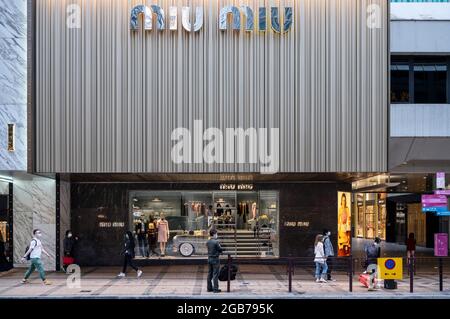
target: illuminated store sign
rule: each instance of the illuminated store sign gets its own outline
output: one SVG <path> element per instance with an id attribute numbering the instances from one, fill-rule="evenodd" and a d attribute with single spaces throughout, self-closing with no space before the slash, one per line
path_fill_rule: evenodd
<path id="1" fill-rule="evenodd" d="M 161 30 L 168 29 L 174 31 L 178 29 L 178 12 L 177 7 L 169 6 L 169 23 L 167 28 L 166 23 L 165 11 L 159 5 L 152 5 L 149 7 L 145 5 L 138 5 L 131 9 L 130 24 L 130 28 L 133 32 L 139 30 L 139 17 L 142 13 L 144 17 L 144 30 L 152 30 L 153 26 L 153 16 L 156 15 L 156 29 Z M 235 6 L 225 6 L 220 10 L 219 17 L 219 29 L 225 31 L 228 27 L 228 16 L 232 17 L 231 28 L 236 31 L 240 30 L 242 25 L 244 25 L 244 30 L 248 32 L 254 31 L 255 27 L 255 13 L 251 7 L 244 5 L 239 7 Z M 293 21 L 293 7 L 284 7 L 284 22 L 281 22 L 279 7 L 270 7 L 270 20 L 272 30 L 277 33 L 285 33 L 291 29 Z M 204 12 L 203 7 L 195 7 L 195 20 L 193 24 L 190 21 L 190 15 L 191 11 L 190 7 L 182 7 L 182 25 L 185 30 L 189 32 L 197 32 L 202 28 Z M 261 7 L 257 11 L 258 20 L 257 29 L 262 32 L 267 31 L 267 8 Z M 245 24 L 240 21 L 245 20 Z"/>

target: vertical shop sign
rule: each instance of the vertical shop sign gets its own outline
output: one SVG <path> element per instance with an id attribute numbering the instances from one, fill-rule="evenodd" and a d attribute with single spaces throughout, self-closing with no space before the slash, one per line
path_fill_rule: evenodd
<path id="1" fill-rule="evenodd" d="M 448 255 L 448 234 L 444 233 L 437 233 L 435 234 L 434 235 L 434 252 L 435 256 L 442 257 L 447 257 Z"/>
<path id="2" fill-rule="evenodd" d="M 439 189 L 446 189 L 445 172 L 437 172 L 436 175 L 436 188 Z"/>
<path id="3" fill-rule="evenodd" d="M 349 256 L 351 252 L 351 193 L 345 192 L 338 192 L 338 256 Z"/>

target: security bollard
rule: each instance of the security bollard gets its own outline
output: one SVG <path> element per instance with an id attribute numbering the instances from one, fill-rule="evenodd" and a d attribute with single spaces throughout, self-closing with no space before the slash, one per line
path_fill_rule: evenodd
<path id="1" fill-rule="evenodd" d="M 412 258 L 409 259 L 409 264 L 410 280 L 410 293 L 413 293 L 414 289 L 413 284 L 414 286 L 414 259 Z"/>
<path id="2" fill-rule="evenodd" d="M 292 261 L 290 257 L 288 259 L 288 286 L 289 292 L 292 292 Z"/>
<path id="3" fill-rule="evenodd" d="M 353 280 L 353 259 L 351 254 L 349 257 L 349 269 L 348 273 L 349 277 L 349 292 L 352 292 Z"/>
<path id="4" fill-rule="evenodd" d="M 228 254 L 227 264 L 228 266 L 227 283 L 227 291 L 229 294 L 231 287 L 230 288 L 231 273 L 231 256 L 232 255 Z"/>
<path id="5" fill-rule="evenodd" d="M 439 290 L 442 291 L 443 291 L 443 263 L 442 258 L 439 258 Z"/>

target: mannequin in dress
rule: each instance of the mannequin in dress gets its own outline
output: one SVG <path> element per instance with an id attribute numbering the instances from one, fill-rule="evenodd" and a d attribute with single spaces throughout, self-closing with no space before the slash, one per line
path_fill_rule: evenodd
<path id="1" fill-rule="evenodd" d="M 256 202 L 253 202 L 252 205 L 252 220 L 255 220 L 256 218 L 257 206 Z"/>
<path id="2" fill-rule="evenodd" d="M 165 218 L 164 214 L 161 214 L 159 219 L 157 223 L 158 237 L 158 241 L 160 244 L 161 257 L 165 257 L 166 244 L 169 239 L 170 235 L 169 230 L 169 226 L 168 222 Z"/>

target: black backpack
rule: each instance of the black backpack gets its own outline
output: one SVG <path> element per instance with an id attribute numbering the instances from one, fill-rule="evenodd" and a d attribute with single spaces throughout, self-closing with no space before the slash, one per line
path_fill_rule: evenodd
<path id="1" fill-rule="evenodd" d="M 219 278 L 217 278 L 221 281 L 227 281 L 228 279 L 228 265 L 226 264 L 220 269 L 219 274 Z M 238 272 L 238 267 L 235 265 L 231 265 L 230 270 L 230 280 L 235 280 L 237 272 Z"/>
<path id="2" fill-rule="evenodd" d="M 32 251 L 31 250 L 30 254 L 27 255 L 26 260 L 30 260 L 31 258 L 30 256 Z M 27 246 L 25 251 L 25 255 L 27 253 L 30 248 L 30 246 Z M 37 245 L 37 241 L 34 239 L 33 238 L 31 242 L 36 241 L 36 245 Z M 34 248 L 33 249 L 34 251 Z"/>

